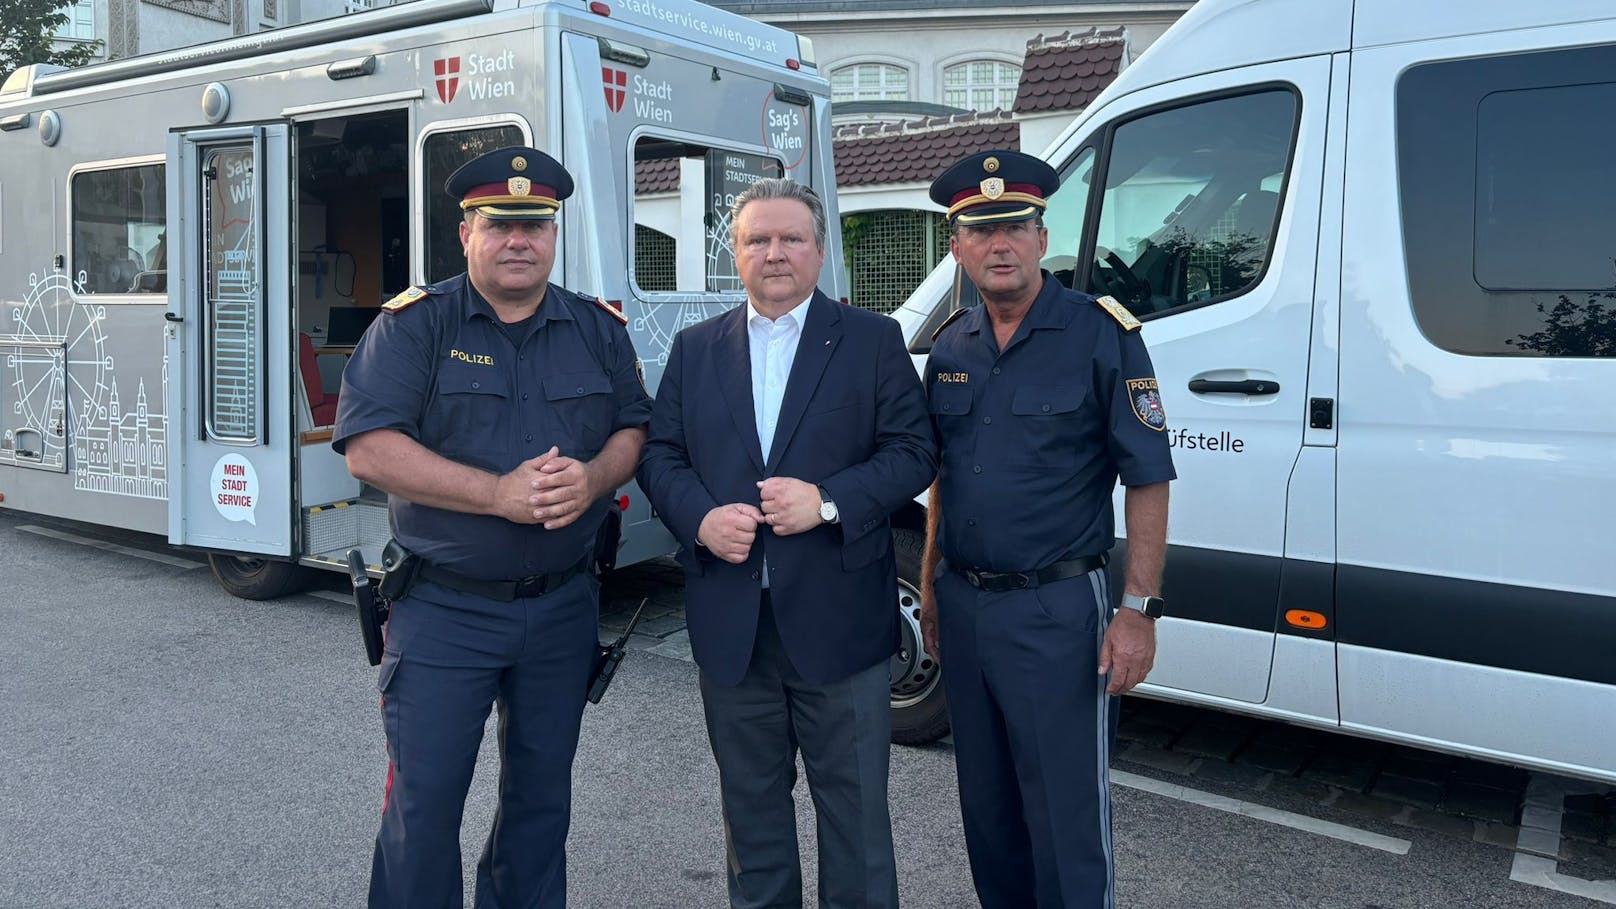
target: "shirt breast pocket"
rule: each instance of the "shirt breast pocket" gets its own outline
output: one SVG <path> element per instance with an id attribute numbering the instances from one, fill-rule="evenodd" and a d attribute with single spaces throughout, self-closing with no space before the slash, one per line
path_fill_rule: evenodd
<path id="1" fill-rule="evenodd" d="M 436 398 L 426 421 L 423 442 L 447 455 L 498 452 L 504 448 L 504 434 L 510 425 L 510 390 L 505 375 L 489 367 L 461 367 L 445 366 L 438 378 Z"/>
<path id="2" fill-rule="evenodd" d="M 1028 385 L 1016 390 L 1010 403 L 1016 433 L 1021 438 L 1009 450 L 1015 454 L 1015 458 L 1039 466 L 1070 464 L 1083 438 L 1084 415 L 1082 411 L 1087 395 L 1087 385 L 1075 382 L 1057 384 Z"/>
<path id="3" fill-rule="evenodd" d="M 601 371 L 577 371 L 550 375 L 543 378 L 544 393 L 560 437 L 557 443 L 563 455 L 583 460 L 589 459 L 599 452 L 609 435 L 614 412 L 611 380 Z"/>
<path id="4" fill-rule="evenodd" d="M 928 408 L 933 417 L 940 420 L 945 420 L 950 417 L 968 416 L 972 408 L 972 388 L 966 384 L 948 384 L 938 383 L 933 386 L 928 397 Z"/>

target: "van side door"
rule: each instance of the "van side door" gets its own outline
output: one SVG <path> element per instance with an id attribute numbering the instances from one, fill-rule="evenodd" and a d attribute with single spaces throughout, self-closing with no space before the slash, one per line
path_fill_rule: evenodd
<path id="1" fill-rule="evenodd" d="M 1159 656 L 1148 685 L 1172 696 L 1263 703 L 1268 697 L 1287 563 L 1287 515 L 1298 495 L 1324 509 L 1332 506 L 1333 467 L 1326 457 L 1317 469 L 1300 470 L 1307 439 L 1310 367 L 1334 357 L 1333 348 L 1314 344 L 1316 256 L 1332 62 L 1321 56 L 1216 73 L 1140 90 L 1107 107 L 1103 126 L 1079 140 L 1050 214 L 1050 255 L 1055 275 L 1069 273 L 1075 289 L 1116 298 L 1140 319 L 1159 383 L 1178 480 L 1173 484 L 1165 590 L 1169 615 L 1159 623 Z M 1329 648 L 1324 648 L 1314 685 L 1333 685 Z M 1334 720 L 1333 698 L 1319 697 L 1316 711 Z M 1124 514 L 1122 489 L 1117 490 L 1117 515 Z"/>

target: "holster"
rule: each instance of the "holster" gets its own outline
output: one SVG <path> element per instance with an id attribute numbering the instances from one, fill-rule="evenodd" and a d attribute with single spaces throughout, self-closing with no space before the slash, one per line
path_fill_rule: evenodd
<path id="1" fill-rule="evenodd" d="M 373 666 L 380 664 L 384 647 L 383 628 L 390 612 L 387 601 L 378 595 L 370 580 L 362 553 L 358 548 L 348 550 L 347 557 L 354 599 L 363 642 L 369 664 Z"/>

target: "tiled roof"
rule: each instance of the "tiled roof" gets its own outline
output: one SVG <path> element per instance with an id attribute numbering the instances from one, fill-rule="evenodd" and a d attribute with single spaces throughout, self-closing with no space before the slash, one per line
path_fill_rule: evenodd
<path id="1" fill-rule="evenodd" d="M 680 168 L 680 157 L 635 161 L 635 196 L 677 191 L 679 186 Z"/>
<path id="2" fill-rule="evenodd" d="M 1021 114 L 1084 109 L 1116 76 L 1123 65 L 1126 34 L 1123 28 L 1104 30 L 1092 29 L 1076 32 L 1064 32 L 1046 39 L 1042 34 L 1028 42 L 1018 94 L 1013 110 Z"/>
<path id="3" fill-rule="evenodd" d="M 897 124 L 864 124 L 839 127 L 834 134 L 834 156 L 838 187 L 923 182 L 929 182 L 959 158 L 979 151 L 998 148 L 1019 149 L 1019 127 L 1006 110 L 923 119 Z"/>

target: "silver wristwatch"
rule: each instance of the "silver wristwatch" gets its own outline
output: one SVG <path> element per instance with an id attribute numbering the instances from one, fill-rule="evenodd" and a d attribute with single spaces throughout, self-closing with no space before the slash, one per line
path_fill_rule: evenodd
<path id="1" fill-rule="evenodd" d="M 821 500 L 819 511 L 819 516 L 823 522 L 833 524 L 839 521 L 839 513 L 836 505 L 831 499 L 823 486 L 817 486 Z"/>
<path id="2" fill-rule="evenodd" d="M 1165 600 L 1158 596 L 1142 596 L 1131 594 L 1124 594 L 1120 602 L 1121 607 L 1134 610 L 1153 620 L 1161 617 L 1165 610 Z"/>

